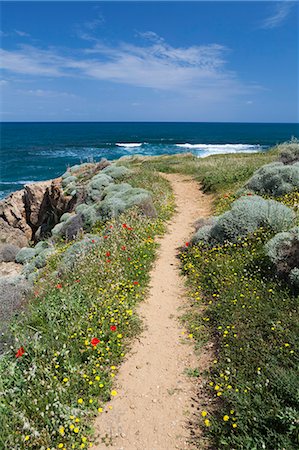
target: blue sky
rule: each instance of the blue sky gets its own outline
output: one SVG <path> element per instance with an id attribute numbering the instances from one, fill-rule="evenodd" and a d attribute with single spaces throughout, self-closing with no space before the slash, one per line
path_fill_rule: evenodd
<path id="1" fill-rule="evenodd" d="M 1 75 L 1 112 L 3 121 L 225 121 L 248 122 L 298 122 L 298 2 L 224 2 L 124 2 L 54 2 L 13 2 L 1 2 L 2 15 L 1 32 L 1 58 L 3 69 Z"/>

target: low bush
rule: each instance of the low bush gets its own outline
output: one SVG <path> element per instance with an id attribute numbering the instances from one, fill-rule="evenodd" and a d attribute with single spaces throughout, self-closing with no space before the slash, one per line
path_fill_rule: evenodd
<path id="1" fill-rule="evenodd" d="M 119 179 L 130 174 L 131 174 L 131 170 L 123 166 L 110 165 L 102 170 L 102 173 L 108 175 L 114 179 Z"/>
<path id="2" fill-rule="evenodd" d="M 198 230 L 192 241 L 196 243 L 202 240 L 211 243 L 224 243 L 225 241 L 236 242 L 239 238 L 244 237 L 262 227 L 266 227 L 276 232 L 278 232 L 289 229 L 293 225 L 296 216 L 294 211 L 290 208 L 274 200 L 266 200 L 258 196 L 243 196 L 232 203 L 230 210 L 214 219 L 214 223 Z"/>
<path id="3" fill-rule="evenodd" d="M 279 146 L 280 151 L 280 155 L 279 157 L 280 161 L 284 164 L 293 164 L 297 162 L 299 162 L 299 140 L 295 138 L 294 138 L 289 142 L 287 142 Z"/>
<path id="4" fill-rule="evenodd" d="M 288 278 L 296 284 L 297 284 L 297 272 L 299 269 L 299 227 L 295 227 L 287 232 L 280 233 L 275 235 L 265 246 L 265 251 L 268 256 L 276 267 L 278 274 Z"/>
<path id="5" fill-rule="evenodd" d="M 264 166 L 257 170 L 245 186 L 249 189 L 257 193 L 271 195 L 277 197 L 291 192 L 299 188 L 299 163 L 295 163 L 292 165 L 285 165 L 281 162 L 275 162 Z"/>
<path id="6" fill-rule="evenodd" d="M 37 254 L 37 252 L 35 248 L 33 248 L 23 247 L 17 254 L 15 260 L 18 263 L 24 264 L 28 262 L 34 258 Z"/>

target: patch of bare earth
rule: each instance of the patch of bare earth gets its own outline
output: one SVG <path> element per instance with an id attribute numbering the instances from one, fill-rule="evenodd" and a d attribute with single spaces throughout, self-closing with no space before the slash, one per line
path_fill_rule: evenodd
<path id="1" fill-rule="evenodd" d="M 200 217 L 208 217 L 211 212 L 211 199 L 200 191 L 198 184 L 189 177 L 177 174 L 162 174 L 171 184 L 175 195 L 177 210 L 168 226 L 167 232 L 160 240 L 160 246 L 157 259 L 151 274 L 151 285 L 148 297 L 140 306 L 139 313 L 145 323 L 145 329 L 139 339 L 135 341 L 126 361 L 121 365 L 116 382 L 116 389 L 118 393 L 95 422 L 96 433 L 98 437 L 98 444 L 93 447 L 97 450 L 106 449 L 111 446 L 119 450 L 191 450 L 189 423 L 194 417 L 194 413 L 201 403 L 199 396 L 198 381 L 196 383 L 185 374 L 186 369 L 198 367 L 203 370 L 209 366 L 212 352 L 206 349 L 198 358 L 194 353 L 192 341 L 179 323 L 180 309 L 187 303 L 183 277 L 180 274 L 178 255 L 178 247 L 188 241 L 193 231 L 192 224 Z"/>

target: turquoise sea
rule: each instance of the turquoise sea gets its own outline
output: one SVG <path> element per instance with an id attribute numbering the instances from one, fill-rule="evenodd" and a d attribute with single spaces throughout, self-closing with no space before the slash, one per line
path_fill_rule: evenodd
<path id="1" fill-rule="evenodd" d="M 293 136 L 299 138 L 299 124 L 243 123 L 146 123 L 142 122 L 130 123 L 109 122 L 75 123 L 52 123 L 2 123 L 0 127 L 1 144 L 0 199 L 6 196 L 11 192 L 22 188 L 25 183 L 44 180 L 58 176 L 63 173 L 68 166 L 91 160 L 97 161 L 103 157 L 111 160 L 126 155 L 138 154 L 145 155 L 152 155 L 171 154 L 183 152 L 191 152 L 200 158 L 219 153 L 266 151 L 270 147 L 278 143 L 288 140 Z"/>

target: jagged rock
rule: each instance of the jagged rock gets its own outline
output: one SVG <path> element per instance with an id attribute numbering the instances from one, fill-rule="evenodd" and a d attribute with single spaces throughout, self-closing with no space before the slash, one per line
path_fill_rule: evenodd
<path id="1" fill-rule="evenodd" d="M 22 232 L 19 228 L 15 228 L 6 222 L 0 216 L 0 243 L 3 244 L 9 244 L 7 243 L 13 244 L 21 248 L 27 246 L 28 244 L 28 239 L 23 231 Z"/>
<path id="2" fill-rule="evenodd" d="M 28 244 L 28 240 L 35 240 L 37 231 L 40 239 L 47 234 L 55 224 L 59 222 L 60 217 L 66 212 L 72 210 L 76 202 L 76 198 L 65 195 L 61 187 L 61 179 L 55 179 L 42 182 L 34 183 L 25 186 L 23 190 L 15 192 L 5 199 L 0 202 L 0 218 L 3 222 L 0 224 L 1 242 L 8 242 L 13 243 L 21 247 Z M 26 241 L 21 246 L 18 238 L 16 243 L 13 239 L 7 240 L 7 232 L 15 233 L 15 229 L 21 231 Z M 4 222 L 8 226 L 3 226 Z"/>

